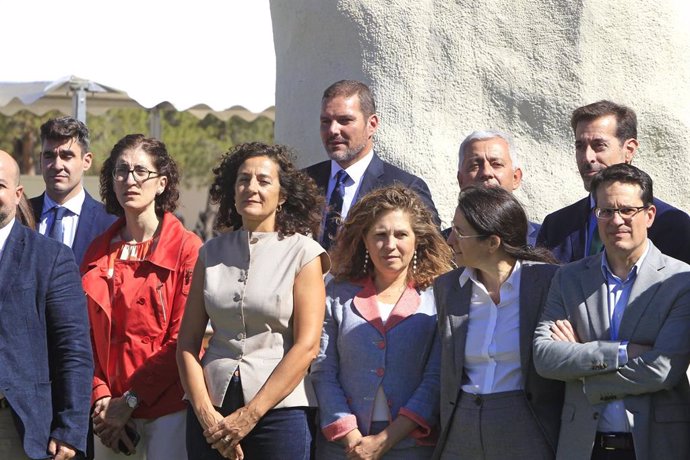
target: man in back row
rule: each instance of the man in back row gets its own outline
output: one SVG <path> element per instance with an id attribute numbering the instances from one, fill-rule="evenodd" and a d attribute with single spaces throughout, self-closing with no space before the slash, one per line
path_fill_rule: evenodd
<path id="1" fill-rule="evenodd" d="M 104 206 L 89 195 L 83 187 L 83 174 L 91 167 L 93 155 L 89 147 L 89 132 L 85 124 L 71 117 L 62 117 L 50 120 L 41 126 L 41 147 L 40 162 L 42 175 L 45 183 L 45 193 L 31 199 L 39 233 L 57 240 L 72 248 L 77 264 L 81 264 L 85 251 L 96 236 L 102 233 L 115 221 L 116 217 L 106 213 Z"/>
<path id="2" fill-rule="evenodd" d="M 635 112 L 631 108 L 603 100 L 579 108 L 574 111 L 571 118 L 571 126 L 575 135 L 576 162 L 585 188 L 589 193 L 592 179 L 596 173 L 609 166 L 621 163 L 631 163 L 639 145 L 637 138 L 637 120 Z M 561 263 L 572 262 L 600 252 L 603 245 L 597 229 L 593 197 L 589 195 L 579 201 L 546 216 L 537 239 L 537 243 L 550 249 Z M 690 238 L 677 236 L 690 234 L 690 217 L 684 212 L 654 197 L 656 217 L 649 231 L 649 238 L 662 253 L 690 264 Z"/>
<path id="3" fill-rule="evenodd" d="M 515 146 L 510 135 L 501 131 L 491 130 L 476 131 L 467 136 L 460 145 L 457 178 L 460 189 L 473 185 L 484 186 L 498 186 L 511 193 L 518 189 L 522 180 L 523 173 L 519 163 Z M 540 225 L 528 220 L 527 244 L 535 246 Z M 445 238 L 449 236 L 450 228 L 443 232 Z"/>
<path id="4" fill-rule="evenodd" d="M 407 186 L 417 192 L 433 214 L 437 225 L 441 224 L 428 187 L 422 179 L 380 159 L 373 149 L 373 138 L 379 123 L 373 96 L 367 85 L 358 81 L 350 80 L 342 80 L 331 85 L 323 92 L 320 120 L 320 130 L 322 142 L 330 159 L 308 167 L 306 171 L 324 192 L 328 206 L 319 242 L 328 250 L 338 229 L 338 217 L 345 218 L 351 206 L 367 193 L 376 188 L 397 183 Z"/>

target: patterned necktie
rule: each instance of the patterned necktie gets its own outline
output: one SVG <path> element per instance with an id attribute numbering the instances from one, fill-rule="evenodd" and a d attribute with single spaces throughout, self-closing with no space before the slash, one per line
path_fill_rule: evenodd
<path id="1" fill-rule="evenodd" d="M 62 243 L 63 243 L 63 229 L 62 220 L 67 211 L 66 207 L 57 206 L 53 208 L 54 212 L 54 216 L 53 223 L 51 229 L 49 233 L 49 237 Z"/>
<path id="2" fill-rule="evenodd" d="M 587 254 L 589 256 L 597 254 L 603 249 L 603 243 L 599 236 L 598 227 L 595 220 L 593 230 L 591 234 L 590 243 Z"/>
<path id="3" fill-rule="evenodd" d="M 341 170 L 336 173 L 335 182 L 335 186 L 331 194 L 329 201 L 328 210 L 324 227 L 324 231 L 322 237 L 322 246 L 327 250 L 329 249 L 334 239 L 338 229 L 340 219 L 340 215 L 342 211 L 344 192 L 344 183 L 349 177 L 345 170 Z"/>

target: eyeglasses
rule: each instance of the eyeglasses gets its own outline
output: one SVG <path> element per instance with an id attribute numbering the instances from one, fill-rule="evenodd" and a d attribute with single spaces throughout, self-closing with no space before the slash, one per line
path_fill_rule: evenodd
<path id="1" fill-rule="evenodd" d="M 594 209 L 594 213 L 597 219 L 604 220 L 609 220 L 613 218 L 616 213 L 624 220 L 630 220 L 641 211 L 648 208 L 650 206 L 641 206 L 637 207 L 608 208 L 600 208 L 598 207 Z"/>
<path id="2" fill-rule="evenodd" d="M 486 236 L 484 235 L 462 235 L 458 227 L 452 224 L 451 229 L 457 239 L 480 238 Z"/>
<path id="3" fill-rule="evenodd" d="M 113 179 L 117 182 L 126 182 L 129 175 L 132 174 L 134 181 L 140 185 L 151 178 L 161 176 L 158 172 L 149 170 L 142 166 L 136 166 L 130 170 L 128 166 L 122 165 L 117 167 L 113 171 Z"/>

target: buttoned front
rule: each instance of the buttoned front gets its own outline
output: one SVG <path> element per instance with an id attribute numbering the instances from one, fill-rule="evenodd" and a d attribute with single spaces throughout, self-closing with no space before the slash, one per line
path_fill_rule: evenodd
<path id="1" fill-rule="evenodd" d="M 301 269 L 315 258 L 321 256 L 325 272 L 329 266 L 328 259 L 320 245 L 310 238 L 299 234 L 282 236 L 274 232 L 249 232 L 242 230 L 224 234 L 207 242 L 199 252 L 205 268 L 204 293 L 204 305 L 214 331 L 202 361 L 205 379 L 211 401 L 216 407 L 221 405 L 233 373 L 239 366 L 244 400 L 250 401 L 266 381 L 285 354 L 292 347 L 294 331 L 292 327 L 294 282 Z M 310 381 L 305 379 L 285 398 L 274 407 L 278 408 L 316 405 Z"/>
<path id="2" fill-rule="evenodd" d="M 140 405 L 132 415 L 137 418 L 154 418 L 184 409 L 182 391 L 175 357 L 178 331 L 190 285 L 193 269 L 201 242 L 197 236 L 186 230 L 171 213 L 163 215 L 161 230 L 150 256 L 145 260 L 138 262 L 115 261 L 111 280 L 108 279 L 110 251 L 110 245 L 124 224 L 124 219 L 119 220 L 92 243 L 87 252 L 82 268 L 83 275 L 82 282 L 87 298 L 96 366 L 92 394 L 92 402 L 105 396 L 119 396 L 131 388 L 140 398 Z"/>
<path id="3" fill-rule="evenodd" d="M 409 447 L 417 443 L 432 444 L 431 430 L 437 423 L 439 398 L 440 351 L 436 326 L 436 312 L 432 288 L 420 292 L 408 287 L 384 325 L 376 307 L 375 291 L 370 280 L 360 284 L 331 281 L 327 285 L 327 308 L 320 353 L 313 365 L 311 374 L 317 394 L 322 432 L 329 441 L 338 439 L 356 427 L 365 435 L 369 434 L 377 391 L 381 386 L 387 398 L 392 420 L 402 414 L 420 425 L 409 437 L 399 443 L 398 447 Z"/>

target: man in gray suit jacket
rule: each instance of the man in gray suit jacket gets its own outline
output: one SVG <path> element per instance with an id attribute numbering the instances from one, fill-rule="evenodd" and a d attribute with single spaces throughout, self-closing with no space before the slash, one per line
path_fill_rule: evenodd
<path id="1" fill-rule="evenodd" d="M 605 248 L 604 252 L 561 267 L 553 279 L 543 315 L 535 333 L 534 358 L 537 371 L 545 377 L 566 381 L 566 390 L 557 455 L 558 459 L 648 459 L 653 458 L 690 459 L 690 390 L 686 373 L 690 357 L 690 266 L 661 253 L 647 237 L 647 230 L 653 223 L 656 211 L 653 204 L 652 181 L 647 174 L 628 164 L 618 164 L 600 171 L 592 181 L 598 230 Z"/>

